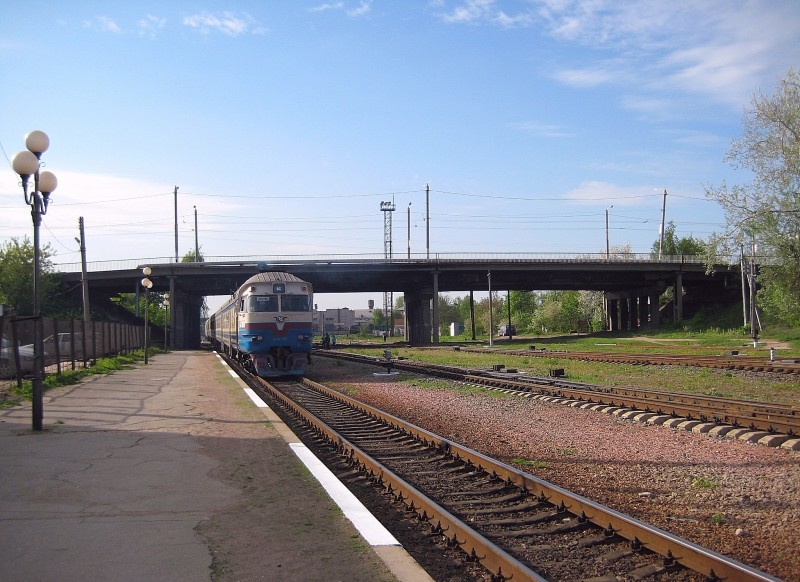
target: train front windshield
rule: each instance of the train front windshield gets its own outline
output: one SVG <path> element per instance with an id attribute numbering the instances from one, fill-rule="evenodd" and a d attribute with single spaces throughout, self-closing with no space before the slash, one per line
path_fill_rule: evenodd
<path id="1" fill-rule="evenodd" d="M 309 310 L 309 295 L 283 295 L 281 298 L 281 310 L 284 312 L 308 312 Z"/>
<path id="2" fill-rule="evenodd" d="M 278 312 L 278 295 L 267 295 L 265 296 L 249 296 L 247 300 L 247 311 L 252 312 Z"/>

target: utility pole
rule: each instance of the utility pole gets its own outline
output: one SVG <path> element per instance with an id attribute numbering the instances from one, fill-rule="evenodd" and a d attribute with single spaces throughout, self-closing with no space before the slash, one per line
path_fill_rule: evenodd
<path id="1" fill-rule="evenodd" d="M 198 236 L 198 231 L 197 210 L 195 205 L 194 208 L 194 213 L 195 247 L 195 263 L 200 261 L 199 249 Z"/>
<path id="2" fill-rule="evenodd" d="M 758 321 L 758 315 L 756 303 L 756 259 L 757 245 L 753 239 L 752 246 L 752 250 L 749 273 L 750 313 L 750 318 L 751 332 L 754 348 L 758 348 L 758 334 L 759 330 Z"/>
<path id="3" fill-rule="evenodd" d="M 664 243 L 665 227 L 665 215 L 666 203 L 667 191 L 665 187 L 663 194 L 662 214 L 660 230 L 659 249 L 659 255 L 658 257 L 661 261 Z"/>
<path id="4" fill-rule="evenodd" d="M 178 239 L 178 209 L 177 200 L 178 190 L 178 186 L 174 186 L 174 232 L 175 254 L 175 263 L 179 262 Z"/>
<path id="5" fill-rule="evenodd" d="M 425 186 L 426 196 L 426 258 L 429 259 L 430 257 L 430 215 L 429 192 L 429 186 L 427 182 Z"/>
<path id="6" fill-rule="evenodd" d="M 81 261 L 81 279 L 82 291 L 83 313 L 83 319 L 86 323 L 91 321 L 88 287 L 85 238 L 84 219 L 81 215 L 79 218 L 79 228 L 80 238 L 78 241 L 80 245 Z"/>
<path id="7" fill-rule="evenodd" d="M 411 257 L 411 202 L 409 202 L 407 209 L 407 231 L 408 253 L 408 259 L 412 258 Z"/>

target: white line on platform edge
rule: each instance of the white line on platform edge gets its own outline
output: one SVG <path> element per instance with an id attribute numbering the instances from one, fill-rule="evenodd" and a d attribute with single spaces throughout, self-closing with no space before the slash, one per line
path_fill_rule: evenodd
<path id="1" fill-rule="evenodd" d="M 331 498 L 340 508 L 347 518 L 371 546 L 401 546 L 401 544 L 304 444 L 289 442 L 289 446 L 323 487 Z M 237 379 L 244 391 L 257 407 L 271 411 L 268 405 L 232 370 L 228 367 L 226 362 L 215 352 L 220 361 L 229 369 L 232 376 Z"/>
<path id="2" fill-rule="evenodd" d="M 390 533 L 309 449 L 301 443 L 291 443 L 289 445 L 298 457 L 322 485 L 330 496 L 342 510 L 347 518 L 351 521 L 368 543 L 373 546 L 400 545 L 399 541 Z"/>
<path id="3" fill-rule="evenodd" d="M 244 391 L 257 407 L 262 408 L 268 408 L 268 406 L 252 389 L 248 387 L 249 388 L 244 388 Z"/>

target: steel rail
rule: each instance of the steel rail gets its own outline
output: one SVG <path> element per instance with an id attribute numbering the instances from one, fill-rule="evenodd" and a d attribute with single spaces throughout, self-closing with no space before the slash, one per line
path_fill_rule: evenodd
<path id="1" fill-rule="evenodd" d="M 312 426 L 317 434 L 324 436 L 329 442 L 336 443 L 339 453 L 348 458 L 381 483 L 383 487 L 430 524 L 433 530 L 448 538 L 450 543 L 459 546 L 467 555 L 469 559 L 479 562 L 499 581 L 505 580 L 539 582 L 547 582 L 542 577 L 437 504 L 400 477 L 343 437 L 328 425 L 284 394 L 274 384 L 262 379 L 261 383 L 273 398 L 280 402 L 283 407 Z M 304 378 L 303 384 L 374 417 L 385 420 L 383 413 Z"/>
<path id="2" fill-rule="evenodd" d="M 683 354 L 668 355 L 660 354 L 625 354 L 606 352 L 583 352 L 538 350 L 534 349 L 527 350 L 499 349 L 489 350 L 471 347 L 460 347 L 461 351 L 480 353 L 503 354 L 528 357 L 569 359 L 609 363 L 623 363 L 647 365 L 670 365 L 708 367 L 720 369 L 768 372 L 787 374 L 800 374 L 800 360 L 793 358 L 786 358 L 773 361 L 766 356 L 728 355 L 702 355 L 698 356 Z"/>
<path id="3" fill-rule="evenodd" d="M 757 405 L 742 403 L 734 405 L 732 401 L 727 404 L 699 396 L 635 392 L 631 393 L 629 389 L 619 388 L 603 391 L 555 386 L 530 382 L 522 382 L 481 376 L 465 375 L 465 381 L 495 387 L 509 387 L 529 392 L 533 388 L 542 393 L 552 396 L 584 401 L 591 403 L 661 414 L 706 422 L 711 422 L 767 432 L 794 435 L 800 430 L 800 417 L 793 411 L 784 410 L 768 405 Z"/>
<path id="4" fill-rule="evenodd" d="M 602 528 L 610 534 L 630 540 L 633 548 L 644 548 L 663 556 L 665 565 L 678 564 L 705 575 L 709 581 L 728 580 L 779 582 L 776 578 L 640 521 L 575 494 L 423 429 L 307 379 L 303 379 L 303 384 L 407 433 L 424 443 L 437 448 L 498 478 L 507 482 Z M 391 492 L 396 491 L 399 498 L 443 535 L 453 532 L 451 541 L 492 572 L 495 580 L 545 580 L 509 555 L 511 562 L 506 559 L 507 554 L 502 550 L 490 553 L 489 548 L 494 545 L 479 534 L 470 532 L 471 528 L 434 503 L 350 442 L 344 439 L 326 424 L 282 394 L 274 385 L 267 385 L 269 393 L 296 415 L 302 418 L 330 441 L 337 444 L 342 453 L 353 457 Z"/>
<path id="5" fill-rule="evenodd" d="M 582 401 L 589 403 L 685 418 L 689 420 L 718 423 L 773 434 L 778 433 L 790 436 L 800 434 L 800 408 L 796 407 L 699 395 L 687 395 L 624 387 L 604 387 L 552 378 L 514 376 L 506 373 L 494 373 L 476 369 L 467 369 L 423 362 L 393 359 L 390 364 L 396 369 L 429 374 L 434 370 L 436 375 L 458 381 L 466 381 L 494 388 L 506 388 L 528 392 L 535 391 L 549 396 Z M 320 355 L 375 365 L 387 366 L 386 360 L 370 356 L 340 352 L 324 352 Z"/>
<path id="6" fill-rule="evenodd" d="M 586 520 L 605 530 L 631 541 L 633 547 L 642 547 L 662 556 L 666 565 L 675 562 L 689 569 L 705 575 L 710 580 L 764 581 L 777 582 L 777 578 L 643 522 L 538 478 L 385 412 L 308 379 L 303 379 L 303 384 L 402 430 L 418 439 L 478 468 L 547 502 L 560 507 L 581 519 Z M 468 553 L 474 555 L 485 550 L 483 545 L 475 545 Z M 372 461 L 375 465 L 376 474 L 383 475 L 386 470 L 379 463 Z M 436 511 L 437 518 L 447 512 L 426 507 L 422 511 Z M 331 438 L 335 441 L 342 439 L 329 428 Z M 468 527 L 453 521 L 448 527 Z M 425 502 L 409 497 L 414 504 L 419 503 L 421 508 Z M 458 535 L 467 536 L 466 532 L 458 531 Z M 470 536 L 470 543 L 477 544 Z M 459 543 L 464 550 L 466 545 Z M 408 496 L 412 489 L 409 485 Z"/>

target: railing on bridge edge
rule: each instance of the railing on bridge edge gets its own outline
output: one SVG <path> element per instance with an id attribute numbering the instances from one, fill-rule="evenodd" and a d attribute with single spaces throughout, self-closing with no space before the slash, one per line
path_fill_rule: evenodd
<path id="1" fill-rule="evenodd" d="M 272 256 L 251 255 L 247 256 L 214 256 L 204 257 L 203 263 L 218 265 L 257 265 L 261 263 L 284 265 L 294 263 L 302 264 L 393 263 L 438 263 L 458 261 L 485 262 L 560 262 L 593 263 L 654 263 L 677 264 L 704 264 L 704 257 L 695 255 L 667 255 L 655 260 L 650 253 L 612 254 L 608 256 L 604 253 L 438 253 L 429 256 L 423 253 L 387 258 L 381 254 L 292 255 Z M 87 263 L 87 271 L 91 272 L 134 269 L 144 266 L 175 264 L 174 257 L 149 257 Z M 57 272 L 72 273 L 81 271 L 81 263 L 53 263 L 53 270 Z M 728 258 L 718 264 L 739 264 L 738 258 Z M 201 263 L 185 263 L 196 265 Z"/>

